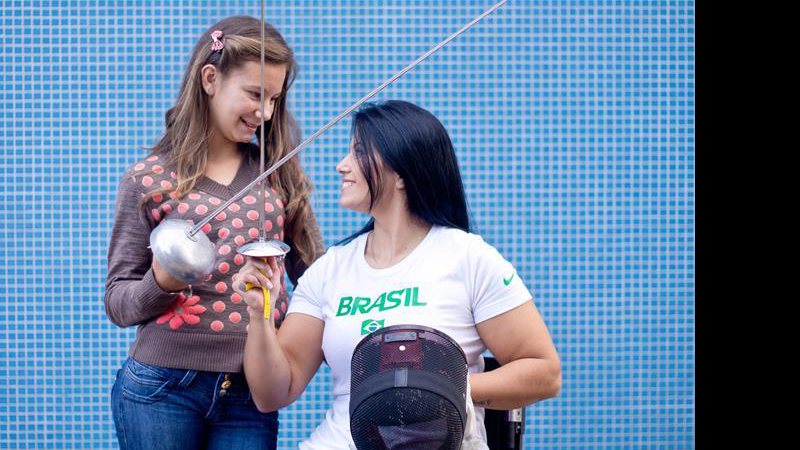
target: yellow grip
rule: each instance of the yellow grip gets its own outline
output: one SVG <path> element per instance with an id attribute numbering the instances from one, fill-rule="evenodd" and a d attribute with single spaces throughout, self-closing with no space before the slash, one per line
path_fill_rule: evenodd
<path id="1" fill-rule="evenodd" d="M 266 287 L 262 286 L 261 288 L 263 293 L 264 303 L 263 301 L 264 307 L 264 318 L 269 320 L 271 309 L 271 302 L 270 291 Z M 246 290 L 249 290 L 253 288 L 253 284 L 249 283 L 245 283 Z"/>

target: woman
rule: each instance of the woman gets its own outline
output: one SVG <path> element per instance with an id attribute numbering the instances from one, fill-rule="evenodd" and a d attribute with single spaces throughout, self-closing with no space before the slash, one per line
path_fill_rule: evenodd
<path id="1" fill-rule="evenodd" d="M 466 353 L 470 371 L 471 397 L 477 406 L 499 409 L 515 408 L 557 395 L 561 385 L 560 361 L 548 331 L 535 306 L 532 297 L 511 264 L 479 236 L 470 233 L 468 213 L 458 165 L 449 136 L 440 122 L 429 112 L 408 102 L 392 101 L 377 105 L 368 105 L 354 115 L 350 153 L 336 166 L 342 177 L 340 205 L 372 216 L 363 229 L 327 251 L 300 279 L 285 321 L 278 332 L 271 321 L 262 318 L 260 290 L 244 291 L 246 281 L 276 291 L 280 273 L 275 260 L 250 259 L 237 275 L 235 287 L 244 296 L 251 319 L 245 352 L 245 373 L 258 409 L 269 412 L 296 401 L 324 360 L 330 367 L 334 382 L 334 404 L 310 438 L 299 445 L 301 449 L 345 449 L 352 445 L 348 413 L 350 378 L 350 361 L 353 349 L 370 327 L 415 323 L 441 330 L 457 341 Z M 503 366 L 484 374 L 481 353 L 488 348 Z M 483 422 L 483 408 L 476 408 L 478 424 Z M 479 430 L 485 443 L 485 429 Z"/>

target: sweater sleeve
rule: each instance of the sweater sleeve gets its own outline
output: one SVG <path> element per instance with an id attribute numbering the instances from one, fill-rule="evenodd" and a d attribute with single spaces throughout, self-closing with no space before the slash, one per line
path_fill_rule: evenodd
<path id="1" fill-rule="evenodd" d="M 294 286 L 297 286 L 299 279 L 309 267 L 299 256 L 296 251 L 291 251 L 286 255 L 285 264 L 286 270 L 290 280 Z M 316 255 L 315 259 L 320 258 L 325 252 L 325 247 L 321 233 L 312 209 L 308 216 L 305 224 L 305 228 L 308 232 L 314 245 Z M 286 239 L 287 244 L 294 247 L 290 237 L 287 232 Z"/>
<path id="2" fill-rule="evenodd" d="M 114 223 L 110 240 L 108 255 L 108 272 L 105 285 L 105 312 L 113 323 L 121 327 L 126 327 L 142 323 L 167 311 L 175 299 L 175 295 L 162 290 L 156 282 L 151 268 L 152 254 L 149 248 L 149 233 L 155 226 L 154 221 L 149 220 L 138 205 L 139 200 L 143 194 L 140 183 L 127 172 L 119 185 Z"/>

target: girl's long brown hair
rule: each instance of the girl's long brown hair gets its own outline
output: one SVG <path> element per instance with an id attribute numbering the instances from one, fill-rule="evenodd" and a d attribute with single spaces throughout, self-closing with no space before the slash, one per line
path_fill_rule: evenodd
<path id="1" fill-rule="evenodd" d="M 251 16 L 233 16 L 220 21 L 204 32 L 195 46 L 181 85 L 176 103 L 165 115 L 166 133 L 152 149 L 153 153 L 165 156 L 170 163 L 176 167 L 177 186 L 174 190 L 179 197 L 188 193 L 205 171 L 208 154 L 209 112 L 208 97 L 202 86 L 200 69 L 207 64 L 213 64 L 223 76 L 251 61 L 260 62 L 261 48 L 261 21 Z M 296 147 L 300 141 L 300 130 L 287 107 L 287 93 L 296 76 L 296 65 L 293 52 L 278 31 L 269 24 L 265 24 L 264 33 L 264 63 L 286 65 L 287 71 L 282 92 L 276 101 L 271 119 L 261 126 L 266 126 L 266 167 L 272 165 Z M 311 210 L 308 196 L 312 186 L 295 156 L 268 177 L 271 185 L 284 199 L 286 215 L 285 234 L 291 241 L 301 260 L 308 266 L 317 258 L 314 241 L 306 226 Z M 221 53 L 212 51 L 211 33 L 216 30 L 222 30 L 224 47 Z M 252 153 L 246 156 L 256 160 L 260 159 L 258 147 L 248 146 Z M 166 189 L 151 192 L 142 202 L 147 200 L 157 193 L 164 193 Z M 261 136 L 258 129 L 255 136 Z"/>

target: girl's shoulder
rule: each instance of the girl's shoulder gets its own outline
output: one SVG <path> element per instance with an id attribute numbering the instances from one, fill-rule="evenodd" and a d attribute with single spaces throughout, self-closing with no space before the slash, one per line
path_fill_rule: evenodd
<path id="1" fill-rule="evenodd" d="M 157 154 L 151 153 L 129 165 L 125 171 L 125 176 L 127 177 L 151 175 L 156 175 L 160 176 L 165 174 L 169 176 L 171 172 L 174 173 L 174 169 L 167 160 L 166 156 Z"/>
<path id="2" fill-rule="evenodd" d="M 160 188 L 166 187 L 167 184 L 172 185 L 177 181 L 177 176 L 175 167 L 169 163 L 164 155 L 153 154 L 149 154 L 128 166 L 123 176 L 123 181 L 141 183 L 145 189 L 151 187 Z"/>

